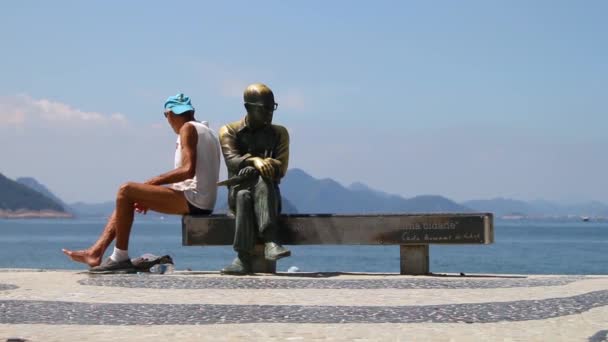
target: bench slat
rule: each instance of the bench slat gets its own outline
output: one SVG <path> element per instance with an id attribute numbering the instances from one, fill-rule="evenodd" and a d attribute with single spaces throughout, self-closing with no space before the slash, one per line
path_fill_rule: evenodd
<path id="1" fill-rule="evenodd" d="M 284 245 L 398 245 L 441 244 L 489 244 L 494 242 L 493 217 L 491 213 L 469 213 L 465 214 L 404 214 L 370 215 L 282 215 L 280 221 L 280 240 Z M 207 245 L 231 245 L 234 237 L 234 218 L 223 215 L 200 217 L 185 215 L 182 219 L 182 228 L 183 246 Z"/>

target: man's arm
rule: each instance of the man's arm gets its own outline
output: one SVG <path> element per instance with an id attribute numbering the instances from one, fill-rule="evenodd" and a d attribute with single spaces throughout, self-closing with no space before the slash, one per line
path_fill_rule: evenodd
<path id="1" fill-rule="evenodd" d="M 156 177 L 153 178 L 147 181 L 146 184 L 155 185 L 161 185 L 177 183 L 194 177 L 196 173 L 196 160 L 197 156 L 196 152 L 196 148 L 198 140 L 198 134 L 195 127 L 189 124 L 184 124 L 179 133 L 181 145 L 181 152 L 182 162 L 180 167 Z"/>

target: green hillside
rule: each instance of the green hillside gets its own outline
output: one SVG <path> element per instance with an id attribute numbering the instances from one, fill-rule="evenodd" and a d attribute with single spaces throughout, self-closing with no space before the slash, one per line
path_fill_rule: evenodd
<path id="1" fill-rule="evenodd" d="M 62 212 L 64 212 L 63 207 L 58 203 L 36 191 L 35 191 L 0 174 L 0 210 L 13 210 L 13 211 L 21 209 L 28 210 L 52 210 Z"/>

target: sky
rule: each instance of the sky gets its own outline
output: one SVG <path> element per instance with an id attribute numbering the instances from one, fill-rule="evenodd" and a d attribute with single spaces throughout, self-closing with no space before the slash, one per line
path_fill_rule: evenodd
<path id="1" fill-rule="evenodd" d="M 358 181 L 380 190 L 408 197 L 426 194 L 442 195 L 457 201 L 502 197 L 525 200 L 542 199 L 569 202 L 596 200 L 608 202 L 608 61 L 608 2 L 602 1 L 536 1 L 205 1 L 180 2 L 140 1 L 36 1 L 4 1 L 0 6 L 0 172 L 11 178 L 33 176 L 67 202 L 96 202 L 112 200 L 120 183 L 144 180 L 172 169 L 176 137 L 162 115 L 164 99 L 181 91 L 191 97 L 199 120 L 206 120 L 217 131 L 223 124 L 243 118 L 242 92 L 249 83 L 262 82 L 272 87 L 279 106 L 273 122 L 287 127 L 291 137 L 290 168 L 300 168 L 318 178 L 332 178 L 345 185 Z"/>

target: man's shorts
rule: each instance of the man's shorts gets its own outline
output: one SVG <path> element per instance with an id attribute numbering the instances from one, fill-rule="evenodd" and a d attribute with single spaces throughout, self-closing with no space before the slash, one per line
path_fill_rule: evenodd
<path id="1" fill-rule="evenodd" d="M 188 206 L 189 210 L 189 214 L 192 215 L 203 216 L 207 216 L 211 215 L 212 211 L 213 210 L 203 209 L 199 208 L 193 205 L 189 202 L 187 201 Z"/>

